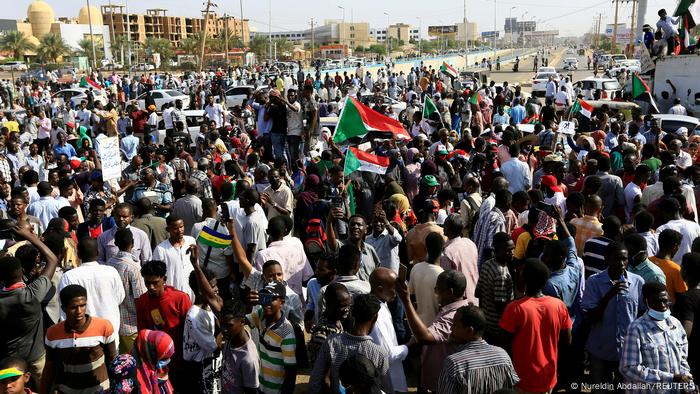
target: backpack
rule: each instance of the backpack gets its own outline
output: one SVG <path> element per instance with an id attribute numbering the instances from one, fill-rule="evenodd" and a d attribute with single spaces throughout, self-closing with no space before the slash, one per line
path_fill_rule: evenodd
<path id="1" fill-rule="evenodd" d="M 312 218 L 307 223 L 305 230 L 306 239 L 304 243 L 304 247 L 308 255 L 319 254 L 327 252 L 328 248 L 328 240 L 322 220 L 317 218 Z"/>

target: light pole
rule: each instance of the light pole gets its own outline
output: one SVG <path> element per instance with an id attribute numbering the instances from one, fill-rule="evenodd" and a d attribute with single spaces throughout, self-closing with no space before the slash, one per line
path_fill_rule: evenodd
<path id="1" fill-rule="evenodd" d="M 513 34 L 512 15 L 512 11 L 517 8 L 516 6 L 512 6 L 510 9 L 509 14 L 509 23 L 511 24 L 510 27 L 511 32 L 510 37 L 511 57 L 513 53 L 513 38 L 512 40 Z"/>
<path id="2" fill-rule="evenodd" d="M 268 23 L 268 28 L 269 48 L 269 56 L 271 62 L 272 60 L 272 46 L 271 25 L 271 21 L 272 9 L 271 4 L 272 0 L 269 0 L 269 4 Z"/>
<path id="3" fill-rule="evenodd" d="M 467 56 L 468 48 L 468 33 L 467 12 L 466 5 L 467 1 L 465 0 L 463 2 L 463 24 L 464 32 L 465 48 L 464 46 L 465 52 L 465 66 L 468 66 Z"/>
<path id="4" fill-rule="evenodd" d="M 422 19 L 419 15 L 417 18 L 419 22 L 419 26 L 418 43 L 419 57 L 422 57 L 421 37 L 422 33 Z"/>
<path id="5" fill-rule="evenodd" d="M 494 10 L 493 31 L 493 58 L 492 62 L 495 62 L 496 58 L 496 29 L 497 9 L 497 0 L 494 0 Z"/>
<path id="6" fill-rule="evenodd" d="M 526 16 L 528 13 L 528 11 L 525 11 L 521 16 L 522 22 L 524 27 L 525 18 L 525 14 Z M 517 20 L 516 23 L 516 31 L 518 30 L 517 27 Z M 522 45 L 524 48 L 524 38 L 523 41 Z M 521 31 L 520 34 L 522 33 Z"/>
<path id="7" fill-rule="evenodd" d="M 92 24 L 90 8 L 90 4 L 89 0 L 86 0 L 88 15 L 89 31 L 92 50 L 93 60 L 93 70 L 97 68 L 97 64 L 96 53 Z"/>
<path id="8" fill-rule="evenodd" d="M 337 6 L 338 8 L 342 10 L 342 23 L 340 24 L 339 33 L 339 40 L 341 45 L 343 45 L 343 34 L 345 19 L 345 8 L 342 6 Z"/>
<path id="9" fill-rule="evenodd" d="M 388 12 L 383 12 L 385 13 L 383 14 L 387 16 L 387 21 L 386 40 L 386 46 L 387 58 L 389 57 L 391 48 L 390 43 L 390 16 Z"/>

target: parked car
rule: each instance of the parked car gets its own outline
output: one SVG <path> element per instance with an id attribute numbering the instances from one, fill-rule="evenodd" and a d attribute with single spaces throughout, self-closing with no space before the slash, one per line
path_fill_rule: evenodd
<path id="1" fill-rule="evenodd" d="M 73 108 L 78 107 L 83 100 L 88 101 L 87 91 L 88 93 L 88 88 L 77 87 L 77 88 L 63 89 L 52 95 L 52 99 L 58 98 L 59 102 L 59 105 L 63 105 L 70 104 Z M 92 89 L 95 103 L 100 102 L 105 106 L 109 101 L 105 91 L 101 89 Z"/>
<path id="2" fill-rule="evenodd" d="M 543 67 L 545 66 L 538 68 L 537 71 L 538 75 L 540 73 L 557 73 L 557 72 L 555 67 Z"/>
<path id="3" fill-rule="evenodd" d="M 567 58 L 563 61 L 564 65 L 564 67 L 563 65 L 564 70 L 572 71 L 578 69 L 578 59 L 573 57 L 569 57 L 571 58 Z"/>
<path id="4" fill-rule="evenodd" d="M 191 146 L 194 147 L 197 139 L 200 135 L 200 127 L 205 121 L 206 112 L 202 110 L 183 110 L 186 120 L 187 125 L 186 126 L 187 130 L 190 134 L 192 142 Z M 158 144 L 164 144 L 166 132 L 164 121 L 161 116 L 158 123 L 157 140 Z"/>
<path id="5" fill-rule="evenodd" d="M 0 65 L 0 70 L 5 71 L 25 71 L 28 69 L 27 64 L 21 61 L 10 61 Z"/>
<path id="6" fill-rule="evenodd" d="M 225 94 L 226 100 L 225 98 L 226 107 L 229 108 L 236 106 L 240 106 L 249 94 L 251 97 L 254 93 L 262 91 L 263 92 L 267 92 L 270 88 L 266 86 L 257 88 L 252 85 L 244 85 L 240 86 L 235 86 L 228 89 Z"/>
<path id="7" fill-rule="evenodd" d="M 176 100 L 182 100 L 183 108 L 188 108 L 190 103 L 190 97 L 179 91 L 171 89 L 159 89 L 144 93 L 133 100 L 131 100 L 126 104 L 136 104 L 141 110 L 146 110 L 145 98 L 147 94 L 151 94 L 155 102 L 158 112 L 162 111 L 162 106 L 166 103 L 175 103 Z"/>
<path id="8" fill-rule="evenodd" d="M 686 127 L 688 130 L 688 136 L 696 135 L 700 135 L 700 119 L 691 116 L 668 114 L 652 114 L 654 118 L 659 120 L 661 129 L 668 133 L 674 133 L 681 127 Z"/>
<path id="9" fill-rule="evenodd" d="M 550 77 L 553 77 L 555 81 L 559 82 L 560 76 L 555 72 L 541 72 L 536 74 L 533 78 L 532 83 L 531 93 L 533 97 L 544 97 L 546 93 L 546 86 L 548 82 Z"/>
<path id="10" fill-rule="evenodd" d="M 141 63 L 133 66 L 131 67 L 132 71 L 150 71 L 155 70 L 155 65 L 147 63 Z"/>

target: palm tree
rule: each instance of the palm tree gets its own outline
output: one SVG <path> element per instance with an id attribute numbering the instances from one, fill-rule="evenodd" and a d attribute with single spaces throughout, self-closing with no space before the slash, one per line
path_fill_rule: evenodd
<path id="1" fill-rule="evenodd" d="M 260 35 L 255 35 L 251 40 L 249 44 L 249 48 L 253 51 L 258 58 L 262 58 L 268 54 L 269 46 L 269 42 L 267 37 Z"/>
<path id="2" fill-rule="evenodd" d="M 91 65 L 95 64 L 96 59 L 93 58 L 92 43 L 89 38 L 84 38 L 79 41 L 78 44 L 79 49 L 76 51 L 79 56 L 83 56 L 88 58 Z M 104 58 L 104 50 L 100 45 L 96 44 L 95 47 L 95 53 L 98 60 Z"/>
<path id="3" fill-rule="evenodd" d="M 59 34 L 53 33 L 49 33 L 41 38 L 39 46 L 37 49 L 37 55 L 43 62 L 50 61 L 53 63 L 57 63 L 59 58 L 71 52 L 70 48 Z"/>
<path id="4" fill-rule="evenodd" d="M 28 37 L 23 32 L 17 31 L 7 31 L 0 39 L 0 50 L 12 53 L 14 59 L 21 59 L 29 52 L 35 49 L 34 45 L 30 42 Z"/>
<path id="5" fill-rule="evenodd" d="M 144 47 L 154 53 L 160 54 L 161 60 L 161 64 L 166 64 L 173 57 L 174 53 L 173 49 L 169 41 L 165 39 L 149 37 L 145 40 Z"/>
<path id="6" fill-rule="evenodd" d="M 124 52 L 128 46 L 128 37 L 125 35 L 115 35 L 114 39 L 111 42 L 111 46 L 113 53 L 113 57 L 116 52 L 120 53 L 120 59 L 122 64 L 124 64 L 124 56 L 125 56 Z"/>
<path id="7" fill-rule="evenodd" d="M 283 57 L 283 54 L 288 53 L 292 51 L 294 47 L 293 43 L 292 43 L 285 38 L 279 38 L 274 41 L 274 43 L 276 47 L 277 56 L 279 57 Z"/>

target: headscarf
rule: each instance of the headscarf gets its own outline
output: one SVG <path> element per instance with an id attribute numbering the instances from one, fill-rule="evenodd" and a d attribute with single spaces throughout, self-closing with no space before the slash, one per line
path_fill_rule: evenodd
<path id="1" fill-rule="evenodd" d="M 438 171 L 436 164 L 431 160 L 425 160 L 421 165 L 421 176 L 432 175 L 437 175 L 437 171 Z"/>
<path id="2" fill-rule="evenodd" d="M 395 194 L 405 194 L 403 189 L 401 187 L 396 181 L 392 181 L 387 185 L 386 194 L 387 195 L 391 196 Z"/>
<path id="3" fill-rule="evenodd" d="M 167 363 L 174 353 L 174 343 L 171 337 L 166 333 L 162 331 L 150 330 L 141 330 L 138 335 L 133 348 L 133 356 L 138 360 L 137 379 L 142 394 L 173 394 L 173 389 L 168 379 L 168 370 Z"/>
<path id="4" fill-rule="evenodd" d="M 402 193 L 394 194 L 390 196 L 389 200 L 393 202 L 397 208 L 397 213 L 400 217 L 401 221 L 399 222 L 406 231 L 406 226 L 410 226 L 416 223 L 416 217 L 411 209 L 409 199 Z M 396 218 L 392 218 L 392 220 L 396 221 Z"/>
<path id="5" fill-rule="evenodd" d="M 417 153 L 419 153 L 419 151 L 417 148 L 413 147 L 411 148 L 409 148 L 406 153 L 406 164 L 413 164 L 414 158 Z"/>
<path id="6" fill-rule="evenodd" d="M 110 386 L 110 394 L 123 394 L 138 393 L 138 390 L 136 386 L 136 377 L 137 361 L 131 354 L 120 354 L 109 364 Z"/>
<path id="7" fill-rule="evenodd" d="M 304 191 L 299 195 L 299 199 L 303 201 L 307 206 L 314 204 L 318 199 L 317 189 L 320 182 L 320 178 L 316 174 L 311 174 L 306 177 L 304 187 Z"/>
<path id="8" fill-rule="evenodd" d="M 87 128 L 83 126 L 80 126 L 78 130 L 79 130 L 80 137 L 77 145 L 78 147 L 82 147 L 82 143 L 85 138 L 89 141 L 89 147 L 91 148 L 93 147 L 92 140 L 88 135 L 87 132 Z"/>

